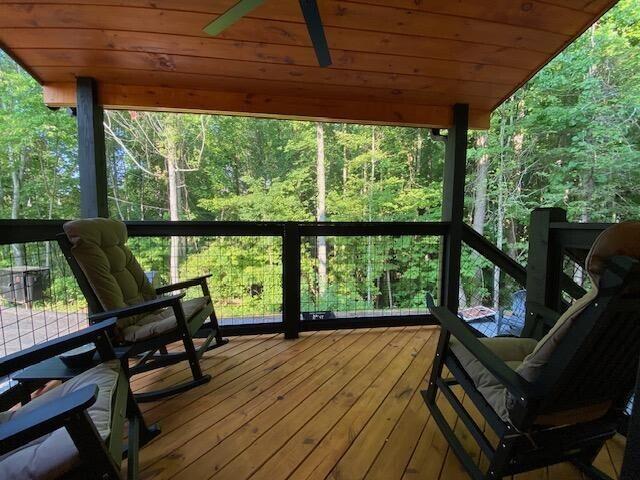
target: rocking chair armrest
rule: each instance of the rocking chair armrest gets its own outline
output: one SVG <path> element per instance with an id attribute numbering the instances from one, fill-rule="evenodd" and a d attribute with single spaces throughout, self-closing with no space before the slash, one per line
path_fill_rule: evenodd
<path id="1" fill-rule="evenodd" d="M 561 315 L 557 312 L 546 306 L 540 303 L 533 301 L 527 301 L 527 310 L 537 315 L 549 326 L 554 326 L 558 319 Z"/>
<path id="2" fill-rule="evenodd" d="M 0 424 L 0 455 L 3 455 L 59 428 L 64 426 L 69 421 L 69 417 L 85 410 L 95 403 L 98 393 L 98 385 L 88 385 L 61 397 L 49 401 L 27 413 L 18 416 Z"/>
<path id="3" fill-rule="evenodd" d="M 1 358 L 0 359 L 0 377 L 7 375 L 53 357 L 60 354 L 89 343 L 94 342 L 104 333 L 108 333 L 116 326 L 116 319 L 108 317 L 106 319 L 81 330 L 28 348 Z"/>
<path id="4" fill-rule="evenodd" d="M 178 282 L 173 284 L 162 286 L 156 288 L 156 294 L 162 294 L 195 286 L 201 285 L 208 278 L 212 276 L 212 274 L 206 274 L 183 281 Z"/>
<path id="5" fill-rule="evenodd" d="M 135 315 L 151 312 L 163 308 L 179 304 L 180 300 L 186 295 L 184 293 L 174 295 L 161 297 L 151 300 L 133 305 L 121 308 L 89 315 L 89 319 L 93 322 L 98 322 L 110 317 L 114 317 L 118 319 L 125 318 Z"/>
<path id="6" fill-rule="evenodd" d="M 445 307 L 436 307 L 431 309 L 431 311 L 440 323 L 443 330 L 450 332 L 495 378 L 513 395 L 526 401 L 538 397 L 532 384 L 523 378 L 515 371 L 508 366 L 501 358 L 496 355 L 488 348 L 468 329 L 463 320 L 452 313 Z"/>

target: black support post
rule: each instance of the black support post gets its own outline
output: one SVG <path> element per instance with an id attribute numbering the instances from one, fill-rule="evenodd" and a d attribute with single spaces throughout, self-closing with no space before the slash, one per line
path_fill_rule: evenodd
<path id="1" fill-rule="evenodd" d="M 442 252 L 441 291 L 440 304 L 449 308 L 452 312 L 456 313 L 459 305 L 460 262 L 463 230 L 464 198 L 468 133 L 468 118 L 469 110 L 467 104 L 458 104 L 454 106 L 454 126 L 448 130 L 445 146 L 445 161 L 443 179 L 443 197 L 442 220 L 450 223 L 449 231 L 444 240 Z"/>
<path id="2" fill-rule="evenodd" d="M 441 255 L 440 296 L 440 304 L 447 307 L 456 315 L 459 304 L 460 270 L 463 229 L 464 200 L 468 130 L 468 119 L 469 109 L 467 104 L 456 104 L 453 109 L 453 127 L 449 129 L 445 143 L 445 162 L 443 178 L 443 194 L 442 221 L 449 222 L 449 229 L 443 240 Z M 434 406 L 438 387 L 437 382 L 441 376 L 444 365 L 443 359 L 449 342 L 450 333 L 446 330 L 442 330 L 440 335 L 425 397 L 426 403 Z"/>
<path id="3" fill-rule="evenodd" d="M 531 213 L 529 227 L 529 242 L 527 268 L 527 277 L 526 288 L 528 301 L 543 305 L 555 311 L 559 311 L 561 297 L 562 259 L 562 251 L 554 246 L 550 226 L 551 222 L 566 222 L 566 211 L 560 208 L 538 208 Z M 543 322 L 537 320 L 537 316 L 527 308 L 524 328 L 521 336 L 529 338 L 541 338 L 545 334 Z"/>
<path id="4" fill-rule="evenodd" d="M 107 182 L 105 147 L 105 138 L 103 122 L 103 110 L 97 101 L 97 92 L 95 81 L 91 78 L 82 77 L 77 79 L 77 117 L 78 139 L 78 155 L 80 180 L 81 217 L 108 217 Z"/>
<path id="5" fill-rule="evenodd" d="M 283 248 L 283 325 L 286 339 L 293 339 L 298 338 L 300 329 L 300 301 L 301 255 L 300 251 L 301 245 L 300 234 L 298 225 L 294 222 L 287 222 L 284 227 Z"/>

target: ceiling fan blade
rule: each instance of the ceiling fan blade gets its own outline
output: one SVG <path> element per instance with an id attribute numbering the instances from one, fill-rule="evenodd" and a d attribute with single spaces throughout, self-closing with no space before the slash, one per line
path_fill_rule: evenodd
<path id="1" fill-rule="evenodd" d="M 260 5 L 265 1 L 263 0 L 241 0 L 226 11 L 205 27 L 203 31 L 208 34 L 213 36 L 217 35 L 229 27 L 241 18 Z"/>
<path id="2" fill-rule="evenodd" d="M 299 1 L 311 40 L 320 66 L 325 67 L 331 65 L 332 62 L 322 22 L 316 0 L 299 0 Z"/>

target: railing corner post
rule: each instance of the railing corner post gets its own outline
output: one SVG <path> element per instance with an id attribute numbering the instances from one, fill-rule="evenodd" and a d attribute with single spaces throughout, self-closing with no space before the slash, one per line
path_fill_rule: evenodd
<path id="1" fill-rule="evenodd" d="M 563 271 L 562 267 L 563 255 L 561 250 L 554 245 L 550 225 L 554 222 L 566 222 L 566 211 L 560 208 L 537 208 L 531 211 L 529 229 L 529 241 L 526 282 L 527 300 L 538 303 L 557 311 L 560 307 L 561 295 L 561 289 L 560 282 Z M 525 319 L 525 324 L 522 335 L 531 338 L 542 338 L 544 334 L 544 325 L 527 309 Z"/>
<path id="2" fill-rule="evenodd" d="M 283 297 L 283 322 L 285 338 L 290 339 L 298 338 L 300 329 L 300 314 L 301 254 L 300 250 L 301 246 L 301 241 L 298 224 L 294 222 L 286 222 L 284 228 L 282 252 L 283 274 L 283 283 L 282 287 Z"/>

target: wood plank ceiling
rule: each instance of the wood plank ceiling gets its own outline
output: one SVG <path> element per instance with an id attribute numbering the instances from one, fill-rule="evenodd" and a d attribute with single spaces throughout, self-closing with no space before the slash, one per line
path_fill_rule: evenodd
<path id="1" fill-rule="evenodd" d="M 234 4 L 237 0 L 106 0 L 14 1 L 0 0 L 0 46 L 22 64 L 44 87 L 46 103 L 55 107 L 75 104 L 75 77 L 88 76 L 97 79 L 100 102 L 107 107 L 233 113 L 263 116 L 442 127 L 451 126 L 451 106 L 456 103 L 470 103 L 472 128 L 487 128 L 490 112 L 613 5 L 616 0 L 318 0 L 333 63 L 329 68 L 319 68 L 297 0 L 269 0 L 215 38 L 202 33 L 202 28 Z"/>

